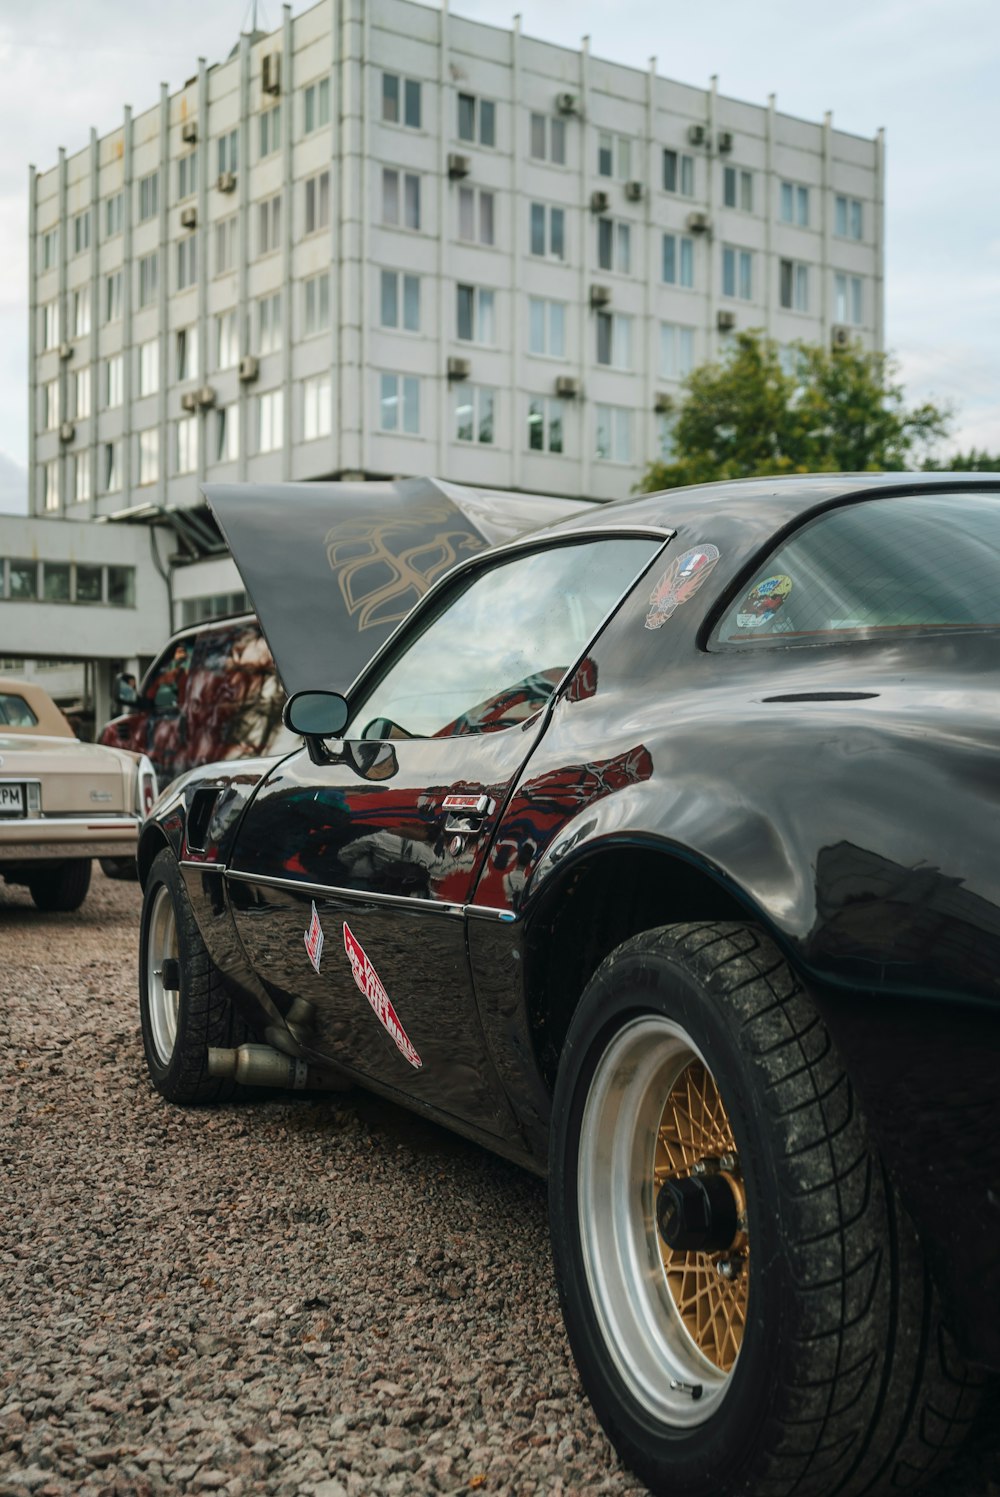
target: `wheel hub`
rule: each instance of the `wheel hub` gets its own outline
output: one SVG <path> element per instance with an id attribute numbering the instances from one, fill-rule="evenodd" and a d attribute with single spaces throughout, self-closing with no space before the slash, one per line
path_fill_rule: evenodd
<path id="1" fill-rule="evenodd" d="M 667 1179 L 661 1186 L 657 1198 L 657 1223 L 662 1238 L 672 1252 L 722 1253 L 734 1247 L 739 1228 L 740 1205 L 730 1178 L 722 1173 L 706 1173 Z"/>

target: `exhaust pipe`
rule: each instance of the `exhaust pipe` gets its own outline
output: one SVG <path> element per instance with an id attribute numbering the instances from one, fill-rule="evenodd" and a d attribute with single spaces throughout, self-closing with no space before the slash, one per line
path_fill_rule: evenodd
<path id="1" fill-rule="evenodd" d="M 343 1090 L 348 1086 L 347 1080 L 328 1070 L 320 1070 L 304 1061 L 282 1053 L 268 1044 L 249 1043 L 234 1049 L 209 1047 L 207 1053 L 208 1074 L 212 1077 L 233 1080 L 242 1085 L 288 1089 L 312 1089 Z"/>

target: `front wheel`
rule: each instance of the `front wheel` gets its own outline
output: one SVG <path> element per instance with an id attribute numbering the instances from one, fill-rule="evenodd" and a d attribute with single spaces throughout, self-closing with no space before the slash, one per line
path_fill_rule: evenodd
<path id="1" fill-rule="evenodd" d="M 898 1208 L 866 1133 L 851 1086 L 816 1007 L 770 941 L 754 927 L 713 924 L 665 927 L 625 942 L 596 972 L 570 1025 L 556 1086 L 550 1162 L 550 1218 L 557 1281 L 572 1350 L 594 1408 L 621 1457 L 656 1493 L 682 1497 L 730 1497 L 759 1490 L 775 1497 L 855 1496 L 914 1485 L 952 1450 L 974 1413 L 977 1389 L 946 1339 L 919 1246 Z"/>
<path id="2" fill-rule="evenodd" d="M 89 890 L 91 879 L 91 860 L 77 858 L 65 862 L 53 868 L 38 871 L 31 876 L 28 882 L 29 893 L 36 907 L 45 912 L 65 912 L 74 911 L 82 905 Z"/>

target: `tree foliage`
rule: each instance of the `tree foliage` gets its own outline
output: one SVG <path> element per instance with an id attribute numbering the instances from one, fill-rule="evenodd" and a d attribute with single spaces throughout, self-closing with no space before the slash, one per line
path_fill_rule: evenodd
<path id="1" fill-rule="evenodd" d="M 760 333 L 740 333 L 722 361 L 698 367 L 685 379 L 673 429 L 674 452 L 671 461 L 652 463 L 639 487 L 644 491 L 721 479 L 806 472 L 899 470 L 916 466 L 927 446 L 947 434 L 950 413 L 929 403 L 908 408 L 894 365 L 883 355 L 854 348 L 832 351 L 816 345 L 796 344 L 791 367 L 783 368 L 777 344 Z"/>
<path id="2" fill-rule="evenodd" d="M 985 449 L 980 451 L 972 447 L 967 453 L 957 452 L 943 459 L 926 459 L 923 465 L 925 470 L 962 472 L 967 471 L 978 471 L 996 473 L 1000 472 L 1000 455 L 988 453 Z"/>

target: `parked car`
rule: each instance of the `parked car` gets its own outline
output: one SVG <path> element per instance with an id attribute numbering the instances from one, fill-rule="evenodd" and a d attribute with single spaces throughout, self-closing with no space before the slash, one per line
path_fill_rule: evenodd
<path id="1" fill-rule="evenodd" d="M 0 678 L 0 875 L 7 883 L 26 885 L 36 906 L 44 910 L 76 910 L 89 890 L 92 858 L 134 859 L 139 824 L 155 800 L 155 776 L 147 756 L 109 749 L 77 740 L 67 719 L 43 689 L 33 683 Z"/>
<path id="2" fill-rule="evenodd" d="M 808 476 L 712 485 L 621 502 L 458 562 L 352 682 L 337 683 L 331 636 L 317 648 L 314 597 L 286 568 L 254 596 L 291 694 L 284 720 L 305 746 L 284 759 L 204 769 L 178 782 L 143 829 L 140 1006 L 146 1061 L 154 1087 L 178 1104 L 228 1097 L 240 1083 L 311 1084 L 348 1077 L 548 1175 L 553 1258 L 567 1330 L 583 1383 L 614 1446 L 654 1492 L 683 1497 L 896 1492 L 940 1467 L 963 1439 L 1000 1357 L 1000 1319 L 991 1290 L 1000 1222 L 997 1074 L 1000 1057 L 1000 776 L 997 772 L 1000 476 Z M 241 512 L 286 523 L 294 498 L 208 490 L 235 549 Z"/>

